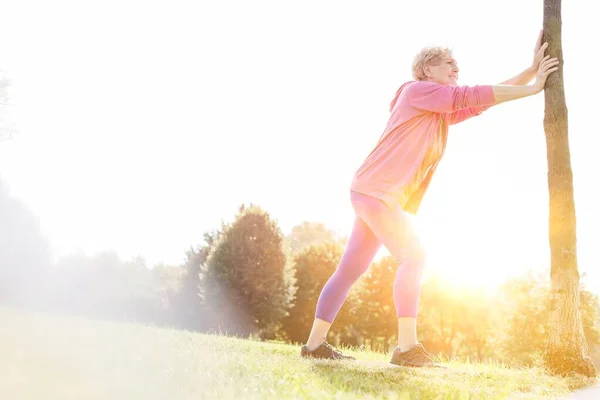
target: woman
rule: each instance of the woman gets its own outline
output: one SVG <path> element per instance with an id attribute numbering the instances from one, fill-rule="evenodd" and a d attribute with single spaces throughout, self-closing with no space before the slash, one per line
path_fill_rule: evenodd
<path id="1" fill-rule="evenodd" d="M 323 288 L 317 303 L 315 319 L 307 342 L 301 349 L 301 356 L 331 359 L 353 359 L 332 348 L 325 339 L 329 329 L 354 283 L 367 269 L 382 244 L 399 262 L 393 289 L 393 295 L 398 321 L 398 343 L 390 360 L 393 364 L 417 367 L 438 366 L 436 358 L 428 353 L 418 341 L 416 332 L 417 314 L 424 263 L 424 252 L 407 218 L 407 213 L 416 214 L 424 194 L 446 147 L 448 126 L 478 115 L 491 106 L 540 93 L 543 89 L 548 75 L 557 70 L 558 60 L 544 55 L 548 43 L 540 44 L 544 32 L 540 32 L 534 51 L 534 59 L 531 66 L 518 75 L 498 85 L 458 86 L 458 68 L 449 49 L 437 47 L 424 48 L 415 58 L 412 71 L 414 80 L 401 85 L 391 104 L 389 121 L 377 145 L 357 171 L 351 185 L 351 201 L 356 217 L 349 241 L 338 267 Z M 535 84 L 527 85 L 535 77 Z"/>

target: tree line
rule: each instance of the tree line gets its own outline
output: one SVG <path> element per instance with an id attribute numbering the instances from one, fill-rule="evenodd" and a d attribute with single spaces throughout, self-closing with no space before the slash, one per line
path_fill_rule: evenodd
<path id="1" fill-rule="evenodd" d="M 96 318 L 125 321 L 197 331 L 301 344 L 308 336 L 320 291 L 336 267 L 343 253 L 345 241 L 322 224 L 305 222 L 294 227 L 286 236 L 269 213 L 254 205 L 241 205 L 233 221 L 206 233 L 201 243 L 187 251 L 184 264 L 174 266 L 158 265 L 148 268 L 141 257 L 124 262 L 116 254 L 108 252 L 91 255 L 74 254 L 51 262 L 47 246 L 34 219 L 23 204 L 7 195 L 0 185 L 0 302 Z M 425 280 L 419 306 L 419 338 L 430 351 L 452 358 L 507 362 L 520 365 L 531 365 L 542 356 L 548 335 L 550 282 L 546 278 L 528 274 L 502 282 L 496 294 L 476 289 L 452 289 L 437 275 Z M 355 285 L 335 321 L 328 340 L 335 344 L 388 352 L 395 346 L 397 326 L 392 291 L 397 262 L 391 257 L 384 257 L 371 265 L 368 271 Z M 581 309 L 586 340 L 592 349 L 600 344 L 600 334 L 596 325 L 598 317 L 598 298 L 587 290 L 581 290 Z"/>

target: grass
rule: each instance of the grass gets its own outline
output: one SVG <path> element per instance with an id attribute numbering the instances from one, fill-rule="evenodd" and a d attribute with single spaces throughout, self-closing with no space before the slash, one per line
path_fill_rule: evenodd
<path id="1" fill-rule="evenodd" d="M 80 318 L 38 313 L 30 313 L 0 308 L 0 399 L 20 400 L 25 399 L 145 399 L 358 399 L 547 399 L 564 397 L 573 390 L 592 385 L 597 381 L 579 377 L 559 378 L 547 375 L 541 368 L 513 369 L 496 365 L 449 363 L 450 370 L 418 370 L 388 365 L 388 355 L 369 352 L 352 352 L 360 362 L 315 361 L 298 358 L 299 348 L 295 346 L 251 341 L 222 336 L 198 334 L 184 331 L 96 321 Z"/>

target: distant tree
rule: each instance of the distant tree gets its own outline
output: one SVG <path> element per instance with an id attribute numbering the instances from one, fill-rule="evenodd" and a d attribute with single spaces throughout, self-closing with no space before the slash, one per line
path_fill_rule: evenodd
<path id="1" fill-rule="evenodd" d="M 499 334 L 502 326 L 500 322 L 502 318 L 499 312 L 490 312 L 499 309 L 498 300 L 489 296 L 481 290 L 474 290 L 467 292 L 463 292 L 459 299 L 461 311 L 460 312 L 461 317 L 458 321 L 459 327 L 459 344 L 456 353 L 462 357 L 467 357 L 471 360 L 475 360 L 481 362 L 491 359 L 498 360 L 499 358 L 496 350 L 499 342 Z"/>
<path id="2" fill-rule="evenodd" d="M 222 234 L 207 261 L 206 280 L 206 304 L 214 310 L 218 310 L 218 324 L 220 328 L 229 327 L 241 334 L 251 333 L 254 329 L 264 339 L 274 338 L 282 320 L 287 314 L 293 295 L 293 271 L 288 267 L 282 246 L 283 238 L 280 229 L 267 213 L 256 206 L 241 205 L 234 222 Z"/>
<path id="3" fill-rule="evenodd" d="M 49 247 L 46 239 L 43 234 L 38 220 L 29 208 L 20 200 L 10 195 L 4 183 L 0 179 L 0 301 L 35 302 L 43 287 L 46 283 L 44 279 L 47 269 L 51 263 Z"/>
<path id="4" fill-rule="evenodd" d="M 336 241 L 336 236 L 334 232 L 326 227 L 323 223 L 305 221 L 302 223 L 293 227 L 290 233 L 285 237 L 284 244 L 284 249 L 289 250 L 292 255 L 300 253 L 304 249 L 313 245 L 319 245 L 324 243 Z"/>
<path id="5" fill-rule="evenodd" d="M 203 248 L 198 249 L 190 248 L 186 253 L 186 258 L 181 278 L 181 283 L 177 291 L 174 293 L 170 302 L 170 308 L 171 322 L 179 327 L 192 330 L 201 330 L 207 323 L 203 305 L 201 282 L 202 269 L 206 259 L 206 254 Z"/>
<path id="6" fill-rule="evenodd" d="M 92 255 L 80 254 L 73 254 L 61 257 L 50 271 L 51 277 L 48 283 L 46 293 L 48 305 L 69 313 L 91 317 L 113 320 L 123 320 L 147 324 L 164 324 L 166 316 L 159 290 L 151 270 L 147 268 L 144 258 L 138 257 L 125 261 L 121 260 L 114 251 L 104 251 Z"/>
<path id="7" fill-rule="evenodd" d="M 154 290 L 156 291 L 159 301 L 159 307 L 164 315 L 163 321 L 171 323 L 173 322 L 174 309 L 174 300 L 182 285 L 185 272 L 185 270 L 179 266 L 170 266 L 162 263 L 152 266 L 151 273 Z"/>
<path id="8" fill-rule="evenodd" d="M 419 304 L 419 318 L 418 318 L 420 341 L 432 352 L 437 354 L 441 353 L 450 357 L 455 355 L 458 349 L 462 318 L 464 309 L 461 298 L 465 293 L 460 293 L 456 290 L 449 290 L 447 286 L 442 282 L 438 276 L 434 276 L 422 284 L 422 292 Z"/>
<path id="9" fill-rule="evenodd" d="M 154 282 L 151 271 L 147 267 L 143 258 L 137 257 L 129 261 L 122 261 L 114 251 L 104 251 L 92 255 L 80 254 L 72 254 L 60 258 L 52 270 L 53 281 L 51 287 L 53 291 L 53 303 L 61 309 L 65 311 L 77 314 L 114 320 L 124 320 L 155 324 L 162 323 L 164 316 L 158 291 Z"/>
<path id="10" fill-rule="evenodd" d="M 282 332 L 287 340 L 297 343 L 302 343 L 308 338 L 315 315 L 317 302 L 322 289 L 337 267 L 341 259 L 344 249 L 338 241 L 327 241 L 327 242 L 306 247 L 296 255 L 293 261 L 293 268 L 295 272 L 296 289 L 293 303 L 288 316 L 283 321 Z M 353 287 L 340 311 L 337 316 L 328 336 L 328 341 L 335 344 L 356 345 L 361 342 L 360 327 L 362 322 L 357 320 L 356 309 L 359 305 L 359 298 L 362 286 L 360 280 Z"/>
<path id="11" fill-rule="evenodd" d="M 288 315 L 283 321 L 282 329 L 288 340 L 294 342 L 301 343 L 307 339 L 315 316 L 315 309 L 319 295 L 324 285 L 335 269 L 341 258 L 343 250 L 336 242 L 329 242 L 305 247 L 294 258 L 293 267 L 295 271 L 296 290 L 294 299 Z"/>
<path id="12" fill-rule="evenodd" d="M 208 257 L 220 235 L 222 231 L 212 231 L 204 234 L 204 243 L 196 249 L 192 248 L 186 252 L 186 259 L 183 269 L 181 284 L 172 299 L 170 310 L 172 322 L 180 327 L 193 330 L 203 330 L 210 326 L 211 314 L 210 310 L 205 305 L 205 282 Z"/>
<path id="13" fill-rule="evenodd" d="M 506 361 L 523 365 L 529 366 L 542 356 L 545 345 L 545 338 L 548 332 L 549 314 L 547 307 L 549 289 L 547 282 L 538 279 L 533 275 L 509 279 L 502 287 L 502 293 L 504 300 L 504 305 L 502 313 L 504 317 L 504 335 L 500 348 L 503 352 Z"/>
<path id="14" fill-rule="evenodd" d="M 16 131 L 15 126 L 11 122 L 8 117 L 8 110 L 9 106 L 8 97 L 8 88 L 10 85 L 10 80 L 3 75 L 0 70 L 0 140 L 7 139 L 13 136 Z"/>

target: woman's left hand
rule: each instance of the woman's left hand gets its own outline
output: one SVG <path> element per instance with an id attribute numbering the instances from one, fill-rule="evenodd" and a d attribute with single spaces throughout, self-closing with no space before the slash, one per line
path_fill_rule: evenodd
<path id="1" fill-rule="evenodd" d="M 533 61 L 529 69 L 529 70 L 537 72 L 541 62 L 544 58 L 546 48 L 548 47 L 548 43 L 546 42 L 542 44 L 543 30 L 540 30 L 536 43 L 534 50 L 534 56 Z"/>

